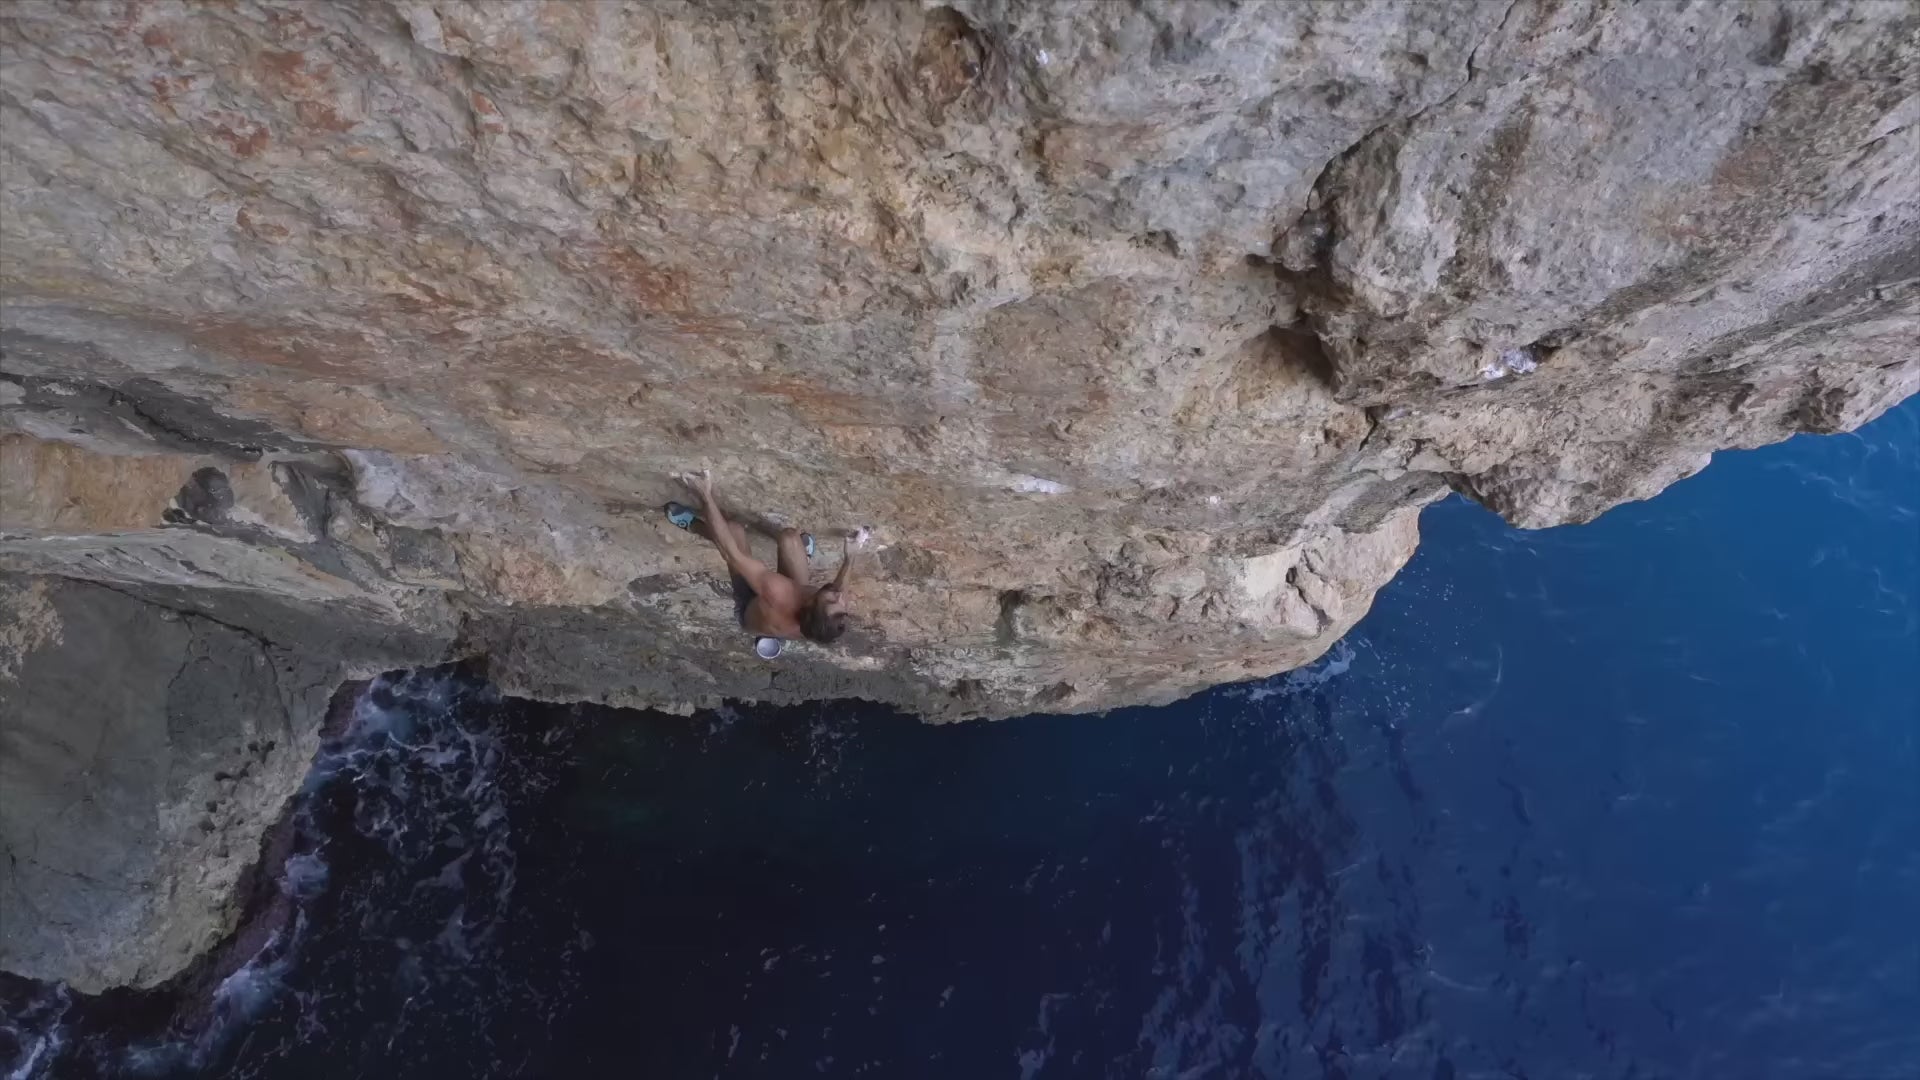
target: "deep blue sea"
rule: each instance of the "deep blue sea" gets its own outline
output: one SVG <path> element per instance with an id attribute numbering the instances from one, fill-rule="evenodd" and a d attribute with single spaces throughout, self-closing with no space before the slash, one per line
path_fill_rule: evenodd
<path id="1" fill-rule="evenodd" d="M 1344 643 L 1312 669 L 1150 710 L 933 726 L 866 704 L 726 709 L 690 717 L 514 703 L 447 672 L 385 678 L 360 699 L 350 734 L 330 745 L 301 804 L 296 854 L 283 887 L 298 897 L 298 921 L 216 995 L 214 1017 L 143 1035 L 53 988 L 20 1002 L 0 1062 L 31 1072 L 263 1077 L 1042 1078 L 1920 1078 L 1920 398 L 1857 433 L 1721 455 L 1702 475 L 1582 527 L 1522 533 L 1458 498 L 1427 510 L 1421 551 Z"/>

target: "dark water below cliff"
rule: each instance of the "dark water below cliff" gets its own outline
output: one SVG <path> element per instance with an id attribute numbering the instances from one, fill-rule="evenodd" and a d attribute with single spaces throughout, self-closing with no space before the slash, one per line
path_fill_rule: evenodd
<path id="1" fill-rule="evenodd" d="M 724 711 L 687 718 L 512 703 L 449 675 L 420 674 L 376 685 L 310 785 L 287 887 L 301 896 L 299 925 L 221 990 L 212 1026 L 153 1040 L 45 991 L 0 1051 L 26 1072 L 283 1077 L 1525 1077 L 1920 1078 L 1920 400 L 1860 433 L 1723 456 L 1703 475 L 1586 527 L 1525 534 L 1456 499 L 1428 511 L 1422 551 L 1334 655 L 1311 670 L 1154 709 L 935 728 L 860 704 Z"/>

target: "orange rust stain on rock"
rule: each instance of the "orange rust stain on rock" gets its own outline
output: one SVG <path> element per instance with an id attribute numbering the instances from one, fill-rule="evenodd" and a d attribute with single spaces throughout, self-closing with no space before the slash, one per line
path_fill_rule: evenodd
<path id="1" fill-rule="evenodd" d="M 212 136 L 227 144 L 236 156 L 243 159 L 250 159 L 260 154 L 271 142 L 270 131 L 266 126 L 237 117 L 231 117 L 231 123 L 224 121 L 216 123 L 212 129 Z"/>
<path id="2" fill-rule="evenodd" d="M 371 379 L 383 374 L 381 366 L 371 358 L 374 351 L 363 335 L 305 328 L 262 327 L 236 321 L 209 319 L 190 324 L 186 336 L 194 345 L 235 358 L 244 363 L 257 363 L 328 379 Z"/>
<path id="3" fill-rule="evenodd" d="M 264 240 L 276 241 L 283 240 L 292 235 L 292 231 L 284 226 L 272 221 L 262 221 L 256 218 L 243 207 L 236 215 L 236 223 L 244 230 Z"/>
<path id="4" fill-rule="evenodd" d="M 565 382 L 600 384 L 616 376 L 620 386 L 629 385 L 639 370 L 632 361 L 567 337 L 541 333 L 527 333 L 490 342 L 477 343 L 466 352 L 469 364 L 492 375 L 507 374 L 534 377 L 557 377 Z"/>
<path id="5" fill-rule="evenodd" d="M 300 122 L 307 127 L 338 133 L 348 131 L 356 126 L 356 122 L 342 117 L 332 105 L 323 102 L 303 100 L 295 103 L 295 113 Z"/>
<path id="6" fill-rule="evenodd" d="M 289 97 L 298 100 L 311 100 L 315 94 L 326 89 L 334 69 L 330 63 L 310 64 L 305 54 L 296 51 L 264 50 L 254 59 L 253 70 L 258 80 L 267 87 L 284 93 Z"/>
<path id="7" fill-rule="evenodd" d="M 679 270 L 662 266 L 629 249 L 607 245 L 593 244 L 566 249 L 559 260 L 564 267 L 588 280 L 604 282 L 617 299 L 626 301 L 645 313 L 681 313 L 687 310 L 689 301 L 687 276 Z"/>
<path id="8" fill-rule="evenodd" d="M 492 134 L 505 133 L 507 127 L 501 112 L 492 100 L 478 91 L 470 91 L 469 100 L 476 116 L 476 125 L 482 132 Z"/>
<path id="9" fill-rule="evenodd" d="M 450 447 L 401 404 L 391 405 L 374 395 L 356 388 L 327 386 L 307 381 L 245 379 L 232 384 L 224 401 L 236 411 L 271 424 L 277 429 L 320 443 L 407 454 L 446 453 Z"/>
<path id="10" fill-rule="evenodd" d="M 155 97 L 162 105 L 171 107 L 173 95 L 187 89 L 190 84 L 189 78 L 176 76 L 156 76 L 148 81 Z"/>
<path id="11" fill-rule="evenodd" d="M 256 71 L 267 81 L 283 85 L 302 85 L 309 81 L 303 70 L 305 59 L 302 53 L 274 50 L 262 50 L 257 56 L 255 64 Z"/>
<path id="12" fill-rule="evenodd" d="M 395 309 L 409 315 L 418 315 L 432 313 L 447 313 L 458 315 L 471 310 L 475 305 L 471 301 L 448 295 L 419 277 L 407 276 L 399 289 L 384 292 L 383 296 Z M 456 340 L 465 341 L 465 336 L 456 334 Z M 436 329 L 429 336 L 441 332 Z"/>
<path id="13" fill-rule="evenodd" d="M 912 434 L 904 425 L 894 425 L 820 423 L 817 427 L 824 445 L 836 454 L 849 458 L 891 463 L 910 459 L 918 449 Z"/>
<path id="14" fill-rule="evenodd" d="M 781 398 L 790 405 L 793 412 L 803 419 L 816 424 L 886 426 L 888 419 L 901 410 L 896 404 L 880 398 L 830 390 L 803 379 L 775 377 L 756 377 L 735 384 L 744 393 Z M 913 422 L 918 417 L 908 417 L 903 422 Z"/>

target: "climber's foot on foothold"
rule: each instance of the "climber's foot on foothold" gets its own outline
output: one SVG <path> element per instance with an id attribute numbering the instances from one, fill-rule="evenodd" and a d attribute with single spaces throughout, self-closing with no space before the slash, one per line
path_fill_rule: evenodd
<path id="1" fill-rule="evenodd" d="M 670 523 L 683 530 L 689 529 L 697 516 L 695 509 L 678 503 L 669 501 L 665 506 L 666 515 Z"/>
<path id="2" fill-rule="evenodd" d="M 802 539 L 805 552 L 808 558 L 812 558 L 816 552 L 816 546 L 815 537 L 810 533 L 802 533 Z"/>

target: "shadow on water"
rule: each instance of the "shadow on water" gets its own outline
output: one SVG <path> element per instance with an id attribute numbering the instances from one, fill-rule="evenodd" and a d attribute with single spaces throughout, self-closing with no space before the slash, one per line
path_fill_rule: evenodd
<path id="1" fill-rule="evenodd" d="M 252 964 L 223 983 L 213 1022 L 143 1022 L 48 986 L 6 986 L 0 1065 L 20 1075 L 957 1077 L 1911 1077 L 1920 1074 L 1920 731 L 1920 614 L 1920 404 L 1909 403 L 1862 433 L 1733 456 L 1654 503 L 1623 508 L 1585 528 L 1521 534 L 1457 500 L 1429 510 L 1423 548 L 1356 633 L 1313 669 L 1148 710 L 931 727 L 859 702 L 669 716 L 507 701 L 445 670 L 380 680 L 362 699 L 309 782 L 282 884 L 297 914 Z"/>

